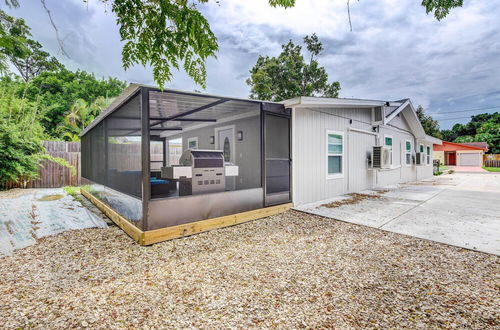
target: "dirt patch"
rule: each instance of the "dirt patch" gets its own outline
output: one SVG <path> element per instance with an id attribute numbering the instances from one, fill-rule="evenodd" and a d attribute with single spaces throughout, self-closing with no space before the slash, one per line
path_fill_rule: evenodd
<path id="1" fill-rule="evenodd" d="M 346 205 L 351 205 L 359 203 L 364 200 L 373 199 L 380 199 L 384 198 L 381 195 L 389 191 L 387 190 L 382 190 L 377 192 L 377 194 L 369 194 L 355 193 L 347 194 L 349 198 L 320 205 L 320 207 L 335 208 Z"/>
<path id="2" fill-rule="evenodd" d="M 46 195 L 36 200 L 39 201 L 52 201 L 61 199 L 66 196 L 60 194 L 56 194 L 52 195 Z"/>

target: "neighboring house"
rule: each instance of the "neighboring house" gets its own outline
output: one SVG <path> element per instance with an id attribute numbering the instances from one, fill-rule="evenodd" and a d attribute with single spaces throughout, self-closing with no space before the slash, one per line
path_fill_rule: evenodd
<path id="1" fill-rule="evenodd" d="M 444 141 L 443 140 L 442 145 L 434 145 L 434 158 L 440 160 L 440 162 L 446 165 L 457 166 L 475 166 L 479 167 L 483 166 L 483 156 L 485 152 L 484 146 L 473 146 L 468 144 L 462 143 L 455 143 Z"/>
<path id="2" fill-rule="evenodd" d="M 306 97 L 299 97 L 284 102 L 286 108 L 292 108 L 292 117 L 293 201 L 295 206 L 330 198 L 337 195 L 432 177 L 433 144 L 440 144 L 441 140 L 426 135 L 413 106 L 409 100 L 393 102 L 353 99 L 341 99 Z M 391 150 L 390 167 L 382 169 L 374 169 L 371 165 L 373 146 L 385 146 Z"/>
<path id="3" fill-rule="evenodd" d="M 143 245 L 262 217 L 295 205 L 324 200 L 341 194 L 428 178 L 433 176 L 433 145 L 442 141 L 426 135 L 409 99 L 395 102 L 353 99 L 300 97 L 282 102 L 268 102 L 189 92 L 132 84 L 81 133 L 82 149 L 82 182 L 87 186 L 81 191 L 109 214 L 130 235 Z"/>
<path id="4" fill-rule="evenodd" d="M 462 144 L 470 146 L 482 148 L 486 154 L 489 150 L 488 143 L 486 142 L 468 142 L 466 143 L 460 143 Z"/>

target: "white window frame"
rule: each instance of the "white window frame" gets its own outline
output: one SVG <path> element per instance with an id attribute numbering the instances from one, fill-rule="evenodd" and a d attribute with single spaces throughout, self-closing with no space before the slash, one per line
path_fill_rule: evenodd
<path id="1" fill-rule="evenodd" d="M 405 140 L 404 151 L 405 151 L 404 156 L 405 154 L 405 165 L 408 167 L 412 165 L 412 152 L 413 144 L 411 140 Z M 406 143 L 409 142 L 410 144 L 410 149 L 409 152 L 406 148 Z M 408 153 L 410 155 L 409 164 L 407 161 L 407 157 Z"/>
<path id="2" fill-rule="evenodd" d="M 345 161 L 344 163 L 345 155 L 345 136 L 344 132 L 340 131 L 330 130 L 326 130 L 326 140 L 325 138 L 326 144 L 326 176 L 327 180 L 332 179 L 337 179 L 342 178 L 344 177 Z M 342 153 L 340 154 L 334 153 L 336 154 L 330 153 L 329 152 L 328 145 L 329 135 L 331 134 L 338 135 L 342 137 Z M 330 174 L 328 171 L 328 160 L 329 156 L 341 156 L 341 171 L 340 173 L 336 173 Z"/>
<path id="3" fill-rule="evenodd" d="M 187 149 L 199 149 L 198 138 L 199 137 L 192 137 L 187 139 Z M 190 148 L 190 143 L 194 141 L 196 143 L 196 147 L 194 148 Z"/>
<path id="4" fill-rule="evenodd" d="M 426 162 L 426 166 L 430 166 L 432 161 L 431 162 L 432 149 L 430 145 L 426 145 L 425 148 Z M 427 153 L 427 150 L 429 150 L 429 153 Z"/>
<path id="5" fill-rule="evenodd" d="M 384 134 L 383 146 L 384 145 L 386 147 L 391 147 L 389 148 L 391 151 L 391 167 L 395 166 L 394 165 L 394 139 L 392 135 Z M 390 146 L 386 145 L 386 138 L 390 138 L 392 142 L 392 145 Z"/>

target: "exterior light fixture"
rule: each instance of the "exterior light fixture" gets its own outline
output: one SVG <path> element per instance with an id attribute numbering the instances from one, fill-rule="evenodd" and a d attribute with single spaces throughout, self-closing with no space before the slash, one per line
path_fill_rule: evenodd
<path id="1" fill-rule="evenodd" d="M 237 134 L 237 139 L 238 141 L 242 141 L 243 139 L 243 133 L 242 131 L 238 131 Z"/>
<path id="2" fill-rule="evenodd" d="M 215 136 L 210 136 L 210 144 L 215 144 Z"/>

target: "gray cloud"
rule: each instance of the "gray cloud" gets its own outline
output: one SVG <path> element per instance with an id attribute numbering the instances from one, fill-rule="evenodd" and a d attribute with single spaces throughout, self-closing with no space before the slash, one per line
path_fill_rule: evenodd
<path id="1" fill-rule="evenodd" d="M 468 119 L 447 121 L 447 118 L 464 117 L 478 112 L 439 115 L 443 112 L 500 105 L 500 20 L 500 2 L 474 0 L 468 1 L 463 8 L 454 10 L 446 19 L 440 22 L 427 15 L 417 0 L 386 0 L 353 2 L 351 8 L 353 33 L 349 29 L 344 1 L 318 0 L 314 2 L 298 0 L 296 8 L 288 10 L 269 8 L 266 1 L 252 1 L 232 2 L 228 0 L 199 6 L 208 19 L 219 40 L 220 50 L 217 59 L 210 59 L 207 63 L 208 79 L 207 92 L 244 97 L 248 95 L 249 89 L 245 82 L 248 72 L 260 55 L 278 55 L 281 45 L 290 39 L 300 43 L 304 35 L 316 32 L 326 47 L 319 61 L 325 66 L 332 80 L 340 80 L 342 87 L 342 96 L 385 99 L 411 98 L 415 104 L 421 104 L 440 120 L 441 126 L 446 128 L 456 122 L 466 122 Z M 138 66 L 126 71 L 121 66 L 121 43 L 113 14 L 98 1 L 85 5 L 82 0 L 47 0 L 71 58 L 62 58 L 53 30 L 39 1 L 21 1 L 21 9 L 9 10 L 11 15 L 24 17 L 33 30 L 34 37 L 71 69 L 81 68 L 93 72 L 98 76 L 114 76 L 130 82 L 153 83 L 151 69 Z M 189 90 L 200 89 L 183 72 L 178 72 L 169 86 Z"/>

